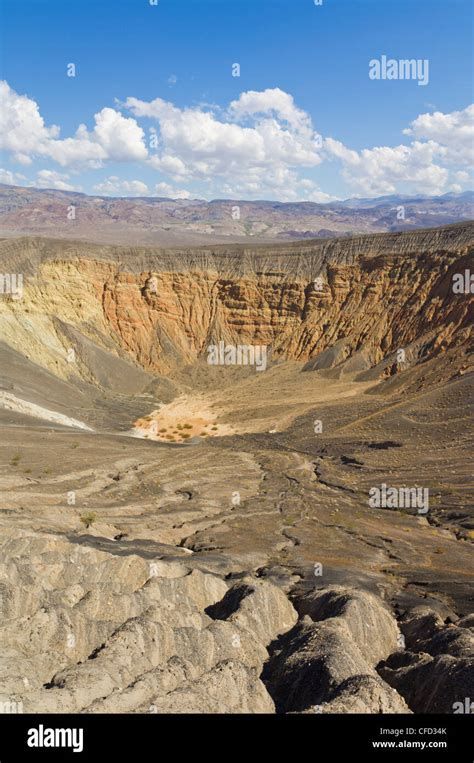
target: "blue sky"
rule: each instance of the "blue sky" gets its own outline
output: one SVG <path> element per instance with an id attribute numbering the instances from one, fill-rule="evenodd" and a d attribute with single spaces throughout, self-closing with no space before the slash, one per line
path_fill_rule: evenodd
<path id="1" fill-rule="evenodd" d="M 10 137 L 4 139 L 2 155 L 3 180 L 19 184 L 69 188 L 111 195 L 146 195 L 327 200 L 352 196 L 373 196 L 388 193 L 443 193 L 471 188 L 472 111 L 466 111 L 472 102 L 472 1 L 468 0 L 328 0 L 317 6 L 313 0 L 158 0 L 156 7 L 147 0 L 2 0 L 2 71 L 3 129 Z M 428 84 L 420 85 L 416 79 L 370 79 L 368 62 L 384 55 L 391 59 L 428 60 Z M 68 63 L 76 64 L 75 78 L 65 75 Z M 231 76 L 233 63 L 240 64 L 240 76 Z"/>

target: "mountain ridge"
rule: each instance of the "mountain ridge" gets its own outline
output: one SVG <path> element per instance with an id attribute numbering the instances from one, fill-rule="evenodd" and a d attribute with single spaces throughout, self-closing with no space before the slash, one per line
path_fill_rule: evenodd
<path id="1" fill-rule="evenodd" d="M 217 199 L 209 201 L 197 199 L 170 199 L 163 197 L 108 197 L 68 191 L 0 185 L 0 235 L 11 237 L 21 235 L 49 235 L 53 230 L 55 238 L 89 240 L 101 243 L 172 246 L 177 245 L 193 246 L 206 244 L 287 241 L 298 239 L 325 238 L 370 233 L 413 230 L 422 227 L 437 227 L 474 218 L 474 206 L 471 192 L 424 198 L 397 196 L 371 199 L 350 199 L 322 204 L 310 201 L 288 202 L 261 200 Z"/>

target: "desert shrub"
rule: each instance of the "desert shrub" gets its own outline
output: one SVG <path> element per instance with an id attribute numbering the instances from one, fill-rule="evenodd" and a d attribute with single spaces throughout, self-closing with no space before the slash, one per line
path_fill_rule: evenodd
<path id="1" fill-rule="evenodd" d="M 90 527 L 96 520 L 97 516 L 95 512 L 86 512 L 85 514 L 81 515 L 80 519 L 81 523 L 85 525 L 86 529 Z"/>

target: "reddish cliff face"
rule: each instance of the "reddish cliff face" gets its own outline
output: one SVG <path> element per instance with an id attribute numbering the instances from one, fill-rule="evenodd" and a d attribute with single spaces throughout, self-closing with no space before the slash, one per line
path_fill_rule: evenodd
<path id="1" fill-rule="evenodd" d="M 319 291 L 313 283 L 303 279 L 282 281 L 278 276 L 253 275 L 239 278 L 221 278 L 209 273 L 116 274 L 101 284 L 104 320 L 119 343 L 145 367 L 163 371 L 178 359 L 191 361 L 206 351 L 207 344 L 221 339 L 229 343 L 261 344 L 270 347 L 274 357 L 280 356 L 306 361 L 339 342 L 344 344 L 335 360 L 346 359 L 363 349 L 368 364 L 373 365 L 390 353 L 426 336 L 432 354 L 468 337 L 472 300 L 465 295 L 457 296 L 452 293 L 452 274 L 468 262 L 447 263 L 445 258 L 421 256 L 413 260 L 377 258 L 350 266 L 329 267 Z"/>
<path id="2" fill-rule="evenodd" d="M 402 348 L 419 357 L 429 357 L 470 341 L 474 295 L 453 293 L 453 275 L 473 267 L 470 242 L 472 227 L 456 226 L 441 236 L 439 232 L 370 237 L 313 246 L 305 245 L 258 250 L 162 252 L 130 250 L 128 259 L 123 251 L 78 244 L 64 251 L 56 241 L 53 245 L 28 239 L 23 246 L 33 248 L 28 265 L 33 272 L 26 274 L 23 301 L 2 300 L 0 316 L 7 342 L 16 323 L 16 337 L 22 334 L 33 360 L 52 368 L 49 353 L 65 342 L 56 318 L 107 351 L 127 355 L 146 370 L 167 373 L 179 364 L 192 362 L 207 352 L 207 345 L 222 340 L 230 344 L 266 345 L 273 358 L 282 357 L 305 362 L 315 359 L 315 367 L 332 367 L 350 359 L 349 370 L 363 371 Z M 5 257 L 12 265 L 26 255 L 5 242 Z M 62 365 L 56 358 L 54 370 L 59 373 Z"/>

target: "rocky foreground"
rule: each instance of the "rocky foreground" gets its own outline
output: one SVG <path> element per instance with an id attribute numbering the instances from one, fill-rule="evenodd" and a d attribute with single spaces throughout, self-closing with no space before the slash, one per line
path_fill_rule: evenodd
<path id="1" fill-rule="evenodd" d="M 2 700 L 22 702 L 24 712 L 204 712 L 219 713 L 258 712 L 377 713 L 448 712 L 472 690 L 472 617 L 447 624 L 428 607 L 410 609 L 399 624 L 382 600 L 372 594 L 337 585 L 317 589 L 290 600 L 280 588 L 257 577 L 245 577 L 233 583 L 186 566 L 186 561 L 148 563 L 133 554 L 125 558 L 72 544 L 52 536 L 24 532 L 3 540 L 1 553 L 8 580 L 2 587 Z"/>

